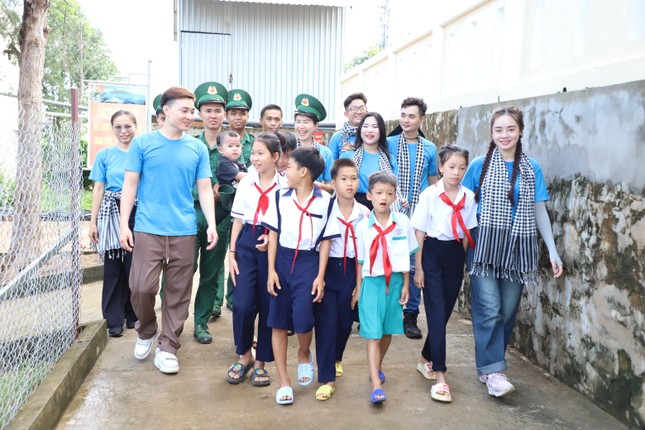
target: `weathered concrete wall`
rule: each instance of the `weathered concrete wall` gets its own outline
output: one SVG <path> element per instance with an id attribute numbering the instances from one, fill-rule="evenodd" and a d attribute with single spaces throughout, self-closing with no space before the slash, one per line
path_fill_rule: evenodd
<path id="1" fill-rule="evenodd" d="M 499 106 L 514 104 L 525 113 L 524 151 L 540 162 L 548 184 L 551 199 L 548 205 L 554 228 L 555 239 L 565 267 L 564 277 L 556 282 L 549 274 L 548 257 L 543 245 L 541 251 L 541 265 L 544 269 L 539 284 L 526 289 L 518 318 L 513 345 L 531 360 L 574 388 L 587 395 L 605 409 L 623 421 L 639 428 L 645 427 L 645 167 L 645 80 L 621 85 L 519 100 L 509 103 L 463 108 L 457 114 L 457 144 L 468 148 L 473 156 L 484 154 L 490 140 L 489 119 L 492 111 Z M 452 140 L 451 133 L 444 130 L 437 133 L 434 141 L 439 145 Z M 460 304 L 461 311 L 468 313 L 468 287 Z"/>

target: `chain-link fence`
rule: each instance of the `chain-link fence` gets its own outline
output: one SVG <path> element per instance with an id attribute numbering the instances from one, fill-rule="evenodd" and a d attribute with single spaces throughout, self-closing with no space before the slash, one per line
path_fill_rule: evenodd
<path id="1" fill-rule="evenodd" d="M 0 143 L 0 264 L 0 429 L 5 427 L 76 338 L 79 326 L 79 302 L 82 277 L 80 259 L 80 194 L 82 187 L 82 175 L 78 140 L 69 117 L 44 115 L 42 122 L 19 111 L 17 121 L 11 124 L 15 132 Z"/>

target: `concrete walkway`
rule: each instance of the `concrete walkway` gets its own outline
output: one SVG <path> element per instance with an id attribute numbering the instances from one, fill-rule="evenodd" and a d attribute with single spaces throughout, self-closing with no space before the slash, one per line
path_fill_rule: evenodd
<path id="1" fill-rule="evenodd" d="M 517 391 L 499 400 L 489 396 L 484 385 L 477 381 L 474 369 L 474 346 L 470 322 L 453 318 L 449 326 L 448 349 L 448 378 L 454 398 L 453 404 L 441 404 L 430 399 L 430 383 L 417 372 L 416 365 L 423 341 L 396 336 L 384 364 L 387 381 L 383 387 L 389 399 L 378 408 L 369 403 L 370 387 L 366 363 L 365 342 L 353 330 L 344 359 L 345 375 L 337 381 L 337 391 L 329 401 L 321 402 L 314 399 L 317 382 L 307 387 L 294 386 L 295 402 L 292 406 L 277 406 L 273 400 L 277 384 L 261 388 L 253 387 L 248 380 L 236 387 L 225 382 L 226 369 L 236 360 L 232 338 L 231 311 L 225 310 L 222 317 L 209 324 L 215 340 L 211 345 L 200 345 L 193 338 L 192 314 L 187 322 L 178 356 L 181 369 L 178 375 L 163 375 L 153 365 L 153 354 L 141 363 L 132 356 L 137 332 L 128 329 L 123 337 L 109 340 L 108 345 L 59 423 L 57 429 L 204 429 L 217 428 L 240 429 L 305 428 L 360 429 L 366 428 L 413 429 L 589 429 L 620 429 L 626 427 L 579 394 L 531 364 L 513 350 L 507 356 L 510 368 L 507 373 Z M 101 282 L 85 285 L 82 298 L 82 321 L 100 320 L 100 296 Z M 292 381 L 296 382 L 296 339 L 290 337 L 289 362 Z M 270 365 L 266 368 L 277 379 L 275 367 Z M 425 319 L 421 315 L 420 326 L 425 334 Z"/>

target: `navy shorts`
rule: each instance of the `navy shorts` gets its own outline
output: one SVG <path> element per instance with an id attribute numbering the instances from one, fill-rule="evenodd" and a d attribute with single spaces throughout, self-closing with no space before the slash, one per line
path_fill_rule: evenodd
<path id="1" fill-rule="evenodd" d="M 287 330 L 293 330 L 297 333 L 307 333 L 313 330 L 314 324 L 313 300 L 316 296 L 311 294 L 314 280 L 318 274 L 319 262 L 319 253 L 315 251 L 299 250 L 295 264 L 291 270 L 295 250 L 278 246 L 275 264 L 281 287 L 280 291 L 276 288 L 277 296 L 270 297 L 267 325 L 272 328 Z"/>

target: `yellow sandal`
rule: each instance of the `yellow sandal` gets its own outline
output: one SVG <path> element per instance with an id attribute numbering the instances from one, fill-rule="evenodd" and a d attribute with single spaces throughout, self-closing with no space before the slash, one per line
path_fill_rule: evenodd
<path id="1" fill-rule="evenodd" d="M 326 384 L 320 386 L 317 390 L 315 394 L 315 398 L 318 400 L 323 401 L 330 399 L 335 390 L 333 386 Z"/>
<path id="2" fill-rule="evenodd" d="M 335 367 L 336 377 L 339 377 L 343 376 L 343 367 L 341 362 L 336 362 Z"/>

